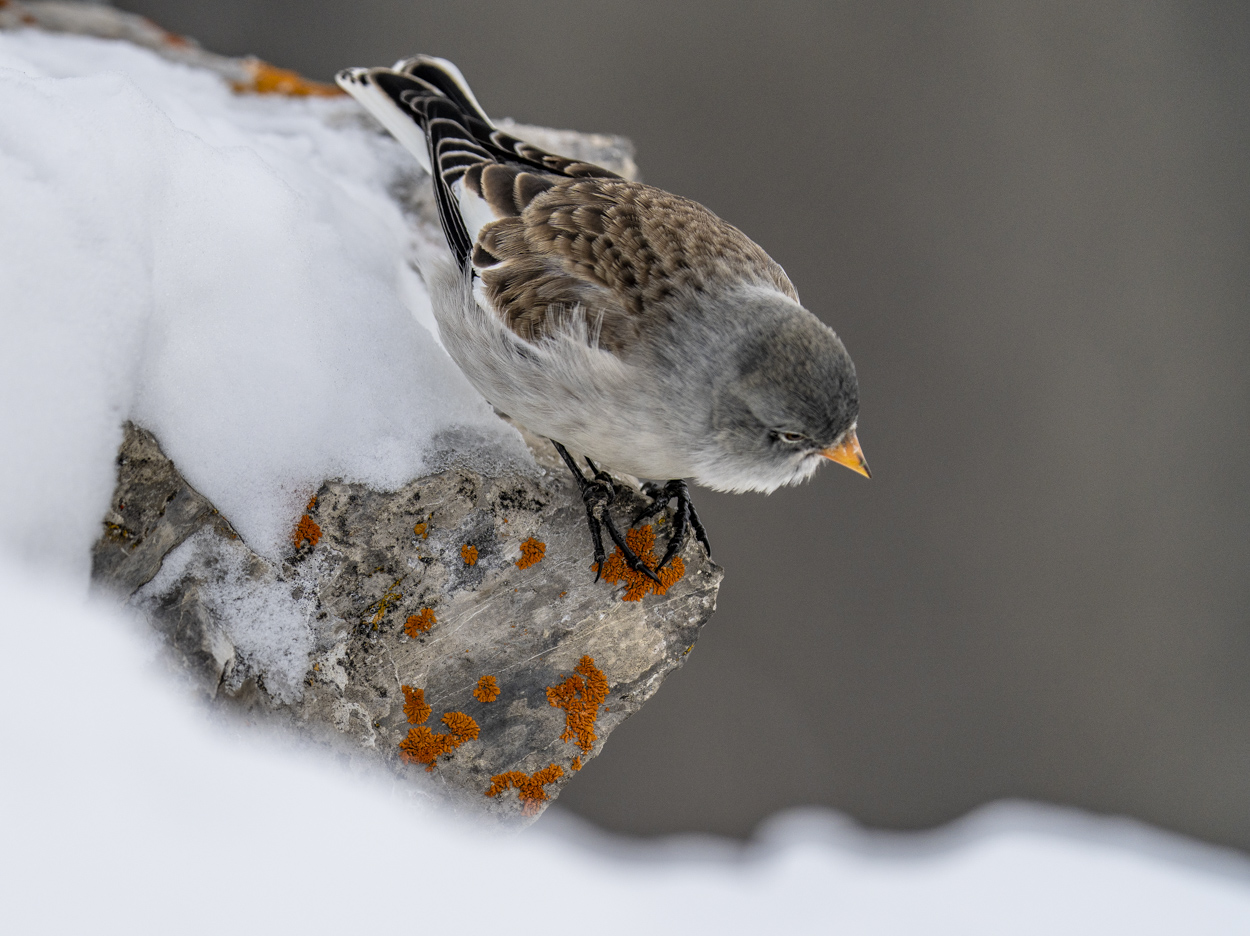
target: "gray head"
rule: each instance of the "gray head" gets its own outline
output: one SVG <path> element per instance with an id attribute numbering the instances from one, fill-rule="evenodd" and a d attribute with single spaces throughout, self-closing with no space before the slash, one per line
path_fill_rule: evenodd
<path id="1" fill-rule="evenodd" d="M 798 483 L 810 476 L 824 459 L 832 459 L 867 476 L 868 470 L 855 435 L 859 407 L 857 379 L 853 363 L 836 334 L 805 309 L 776 293 L 754 294 L 743 303 L 731 354 L 724 357 L 732 366 L 713 377 L 712 432 L 715 444 L 704 453 L 705 470 L 697 480 L 708 486 L 727 491 L 771 491 L 783 485 Z"/>

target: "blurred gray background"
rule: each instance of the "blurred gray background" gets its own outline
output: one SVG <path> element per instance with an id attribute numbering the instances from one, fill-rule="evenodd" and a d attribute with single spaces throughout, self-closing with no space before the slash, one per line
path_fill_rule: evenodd
<path id="1" fill-rule="evenodd" d="M 421 50 L 456 60 L 489 113 L 539 124 L 630 135 L 646 181 L 699 200 L 758 240 L 787 270 L 807 305 L 842 335 L 860 371 L 862 440 L 875 475 L 870 482 L 830 465 L 811 484 L 765 497 L 695 493 L 726 578 L 717 613 L 687 664 L 562 795 L 561 804 L 611 829 L 643 834 L 698 830 L 744 836 L 769 812 L 794 804 L 826 804 L 880 828 L 930 827 L 995 797 L 1028 797 L 1132 816 L 1208 839 L 1250 849 L 1250 34 L 1250 5 L 1243 2 L 785 2 L 418 2 L 414 0 L 121 0 L 119 4 L 227 54 L 251 53 L 326 80 L 341 66 L 385 64 Z"/>

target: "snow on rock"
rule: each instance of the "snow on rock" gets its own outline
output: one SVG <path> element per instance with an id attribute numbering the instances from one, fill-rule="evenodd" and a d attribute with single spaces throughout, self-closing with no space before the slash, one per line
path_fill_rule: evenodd
<path id="1" fill-rule="evenodd" d="M 219 74 L 116 41 L 25 30 L 0 34 L 0 179 L 22 224 L 5 229 L 0 300 L 11 336 L 0 394 L 27 402 L 0 426 L 25 447 L 0 478 L 22 506 L 0 520 L 0 547 L 77 574 L 96 536 L 95 586 L 133 600 L 199 690 L 224 706 L 278 723 L 352 762 L 383 763 L 425 794 L 508 821 L 530 822 L 684 658 L 713 609 L 720 574 L 692 540 L 670 568 L 677 579 L 652 603 L 628 602 L 590 571 L 584 508 L 562 464 L 539 469 L 521 438 L 473 391 L 436 342 L 428 295 L 410 263 L 438 237 L 430 189 L 416 162 L 348 97 L 311 99 L 234 94 Z M 586 738 L 570 749 L 564 717 L 547 696 L 585 656 L 615 694 Z M 401 686 L 411 683 L 444 706 L 433 718 L 459 714 L 474 724 L 437 763 L 404 712 Z M 556 133 L 580 155 L 626 156 L 621 140 Z M 493 778 L 543 772 L 542 796 L 498 795 Z M 483 710 L 473 687 L 485 674 L 503 679 L 507 703 Z M 541 569 L 518 564 L 523 541 L 550 553 Z M 615 504 L 625 515 L 642 509 L 642 498 L 623 492 Z M 425 632 L 409 622 L 431 614 Z M 301 521 L 319 533 L 298 538 Z"/>
<path id="2" fill-rule="evenodd" d="M 153 430 L 192 484 L 216 505 L 257 552 L 275 557 L 310 491 L 327 476 L 389 489 L 438 467 L 439 438 L 450 433 L 480 466 L 529 463 L 524 445 L 467 383 L 427 329 L 433 325 L 421 283 L 408 265 L 415 229 L 391 193 L 418 172 L 411 158 L 369 124 L 348 99 L 298 99 L 235 95 L 218 76 L 170 62 L 127 43 L 25 30 L 0 33 L 0 234 L 1 396 L 0 433 L 22 444 L 0 466 L 9 505 L 0 520 L 0 543 L 30 560 L 73 571 L 85 584 L 91 549 L 114 482 L 113 462 L 126 417 Z"/>

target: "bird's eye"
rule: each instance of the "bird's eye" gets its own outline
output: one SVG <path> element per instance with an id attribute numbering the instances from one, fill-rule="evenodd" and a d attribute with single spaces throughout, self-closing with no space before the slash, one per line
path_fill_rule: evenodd
<path id="1" fill-rule="evenodd" d="M 799 433 L 791 432 L 778 432 L 778 438 L 787 443 L 794 444 L 805 441 L 805 436 Z"/>

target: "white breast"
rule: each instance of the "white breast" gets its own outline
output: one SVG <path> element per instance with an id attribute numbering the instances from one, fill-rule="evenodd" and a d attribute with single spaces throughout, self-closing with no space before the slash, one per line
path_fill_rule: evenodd
<path id="1" fill-rule="evenodd" d="M 617 356 L 592 344 L 581 316 L 567 317 L 568 327 L 537 343 L 525 342 L 509 330 L 493 310 L 484 306 L 449 260 L 423 266 L 443 344 L 466 376 L 491 404 L 537 435 L 553 439 L 611 469 L 645 479 L 666 479 L 695 476 L 696 466 L 686 450 L 689 432 L 683 431 L 661 388 Z"/>

